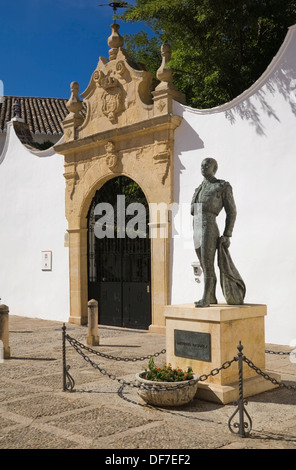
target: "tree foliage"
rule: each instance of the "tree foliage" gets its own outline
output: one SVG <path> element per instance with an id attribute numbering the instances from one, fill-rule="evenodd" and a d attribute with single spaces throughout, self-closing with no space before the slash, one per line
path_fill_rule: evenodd
<path id="1" fill-rule="evenodd" d="M 145 31 L 126 37 L 126 47 L 134 60 L 144 63 L 147 69 L 155 73 L 160 64 L 160 45 L 168 41 L 172 47 L 172 58 L 169 65 L 174 69 L 174 81 L 179 90 L 185 93 L 189 105 L 200 108 L 210 108 L 230 101 L 252 85 L 265 70 L 280 47 L 290 26 L 296 23 L 296 0 L 136 0 L 136 4 L 128 8 L 120 17 L 125 21 L 144 22 L 152 29 L 153 35 L 149 38 Z"/>

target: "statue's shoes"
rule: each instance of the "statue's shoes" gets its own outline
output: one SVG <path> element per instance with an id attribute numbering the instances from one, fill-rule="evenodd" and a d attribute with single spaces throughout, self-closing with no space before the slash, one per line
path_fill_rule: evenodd
<path id="1" fill-rule="evenodd" d="M 198 308 L 209 307 L 210 305 L 211 304 L 207 302 L 201 299 L 201 300 L 194 302 L 196 308 Z"/>

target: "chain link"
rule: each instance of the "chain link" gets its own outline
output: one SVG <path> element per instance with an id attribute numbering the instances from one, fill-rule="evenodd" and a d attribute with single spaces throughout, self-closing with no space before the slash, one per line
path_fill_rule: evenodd
<path id="1" fill-rule="evenodd" d="M 289 352 L 279 351 L 265 350 L 265 353 L 276 355 L 291 355 L 289 354 L 293 353 L 293 351 Z"/>
<path id="2" fill-rule="evenodd" d="M 215 368 L 212 370 L 211 370 L 209 374 L 204 374 L 200 376 L 199 377 L 199 381 L 204 381 L 208 379 L 209 377 L 217 375 L 221 370 L 226 369 L 231 366 L 233 362 L 237 361 L 238 359 L 239 358 L 235 357 L 233 359 L 229 361 L 225 361 L 219 368 Z"/>
<path id="3" fill-rule="evenodd" d="M 251 369 L 253 369 L 257 374 L 262 376 L 265 379 L 272 382 L 274 385 L 278 385 L 279 387 L 286 388 L 292 390 L 296 390 L 296 386 L 290 385 L 285 384 L 282 382 L 277 381 L 276 379 L 271 377 L 265 372 L 264 372 L 250 360 L 244 356 L 243 359 Z"/>
<path id="4" fill-rule="evenodd" d="M 98 356 L 108 359 L 119 361 L 129 362 L 129 361 L 133 362 L 146 360 L 151 358 L 152 357 L 157 357 L 161 354 L 162 354 L 166 353 L 166 349 L 161 350 L 160 352 L 156 352 L 156 353 L 136 358 L 131 358 L 115 356 L 109 355 L 95 350 L 87 346 L 86 346 L 75 339 L 66 334 L 66 338 L 74 347 L 74 343 L 83 349 Z"/>

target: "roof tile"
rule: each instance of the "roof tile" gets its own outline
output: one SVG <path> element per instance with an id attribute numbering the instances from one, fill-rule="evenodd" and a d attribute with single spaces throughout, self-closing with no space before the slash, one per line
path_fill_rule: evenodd
<path id="1" fill-rule="evenodd" d="M 67 99 L 53 98 L 21 97 L 11 96 L 3 96 L 3 103 L 0 103 L 0 132 L 6 132 L 7 123 L 14 117 L 14 104 L 16 99 L 19 99 L 21 113 L 20 116 L 29 125 L 30 131 L 34 134 L 39 134 L 52 135 L 63 134 L 62 122 L 69 112 L 66 107 Z"/>

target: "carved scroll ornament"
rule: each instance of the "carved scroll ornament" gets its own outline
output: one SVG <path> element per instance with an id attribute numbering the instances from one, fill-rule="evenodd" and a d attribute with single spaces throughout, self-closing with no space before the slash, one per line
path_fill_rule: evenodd
<path id="1" fill-rule="evenodd" d="M 105 145 L 106 154 L 105 159 L 106 157 L 106 163 L 108 167 L 111 171 L 114 171 L 118 163 L 118 156 L 116 152 L 115 154 L 115 145 L 111 142 L 110 141 Z"/>

